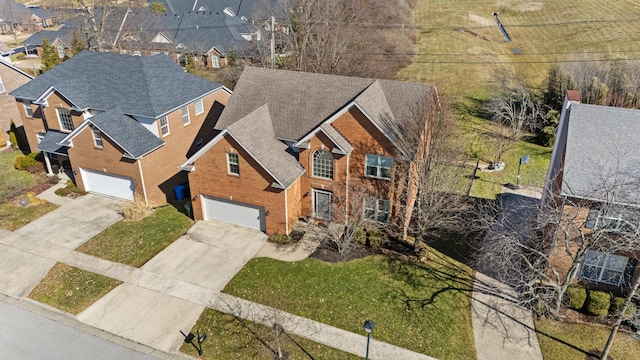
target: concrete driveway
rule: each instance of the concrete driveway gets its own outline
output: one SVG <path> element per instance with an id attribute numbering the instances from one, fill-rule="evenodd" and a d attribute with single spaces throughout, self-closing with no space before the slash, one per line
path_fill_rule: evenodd
<path id="1" fill-rule="evenodd" d="M 78 198 L 43 216 L 19 229 L 15 233 L 32 240 L 44 240 L 63 247 L 74 249 L 116 222 L 122 219 L 118 212 L 118 207 L 124 202 L 120 200 L 89 194 Z"/>
<path id="2" fill-rule="evenodd" d="M 260 250 L 267 240 L 267 235 L 258 231 L 217 221 L 199 221 L 190 229 L 186 235 L 180 238 L 144 265 L 141 269 L 219 292 L 234 275 Z"/>
<path id="3" fill-rule="evenodd" d="M 141 271 L 156 274 L 160 277 L 178 280 L 215 291 L 221 290 L 225 285 L 255 254 L 266 242 L 267 236 L 261 232 L 220 222 L 210 221 L 198 221 L 188 232 L 141 267 Z M 178 330 L 188 331 L 199 317 L 204 307 L 175 297 L 131 284 L 121 284 L 77 316 L 80 321 L 110 332 L 167 352 L 174 352 L 178 350 L 183 340 Z"/>

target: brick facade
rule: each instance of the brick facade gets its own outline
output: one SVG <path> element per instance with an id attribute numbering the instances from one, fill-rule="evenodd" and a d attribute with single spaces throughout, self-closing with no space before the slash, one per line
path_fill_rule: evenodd
<path id="1" fill-rule="evenodd" d="M 30 81 L 30 77 L 8 65 L 0 61 L 0 80 L 2 83 L 5 91 L 0 93 L 0 109 L 3 109 L 0 113 L 0 131 L 6 134 L 10 129 L 11 120 L 13 121 L 16 127 L 22 126 L 22 118 L 21 114 L 24 113 L 22 106 L 16 106 L 14 98 L 7 94 Z"/>

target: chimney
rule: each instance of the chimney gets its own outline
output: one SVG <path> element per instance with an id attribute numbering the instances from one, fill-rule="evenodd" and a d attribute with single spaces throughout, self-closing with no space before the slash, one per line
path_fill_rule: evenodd
<path id="1" fill-rule="evenodd" d="M 566 94 L 568 101 L 573 102 L 581 102 L 580 94 L 575 90 L 567 90 L 567 94 Z"/>

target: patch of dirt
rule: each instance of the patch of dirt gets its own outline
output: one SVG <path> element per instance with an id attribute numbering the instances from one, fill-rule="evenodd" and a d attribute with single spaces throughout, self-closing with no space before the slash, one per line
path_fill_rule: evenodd
<path id="1" fill-rule="evenodd" d="M 342 254 L 338 252 L 336 246 L 329 239 L 325 239 L 310 256 L 319 260 L 331 263 L 346 262 L 352 260 L 366 257 L 372 255 L 381 254 L 379 250 L 369 248 L 361 244 L 357 243 L 355 245 L 350 251 Z"/>
<path id="2" fill-rule="evenodd" d="M 601 318 L 596 316 L 592 316 L 567 308 L 561 309 L 561 316 L 563 320 L 569 323 L 588 324 L 597 325 L 601 325 L 607 327 L 612 324 L 612 320 L 607 318 Z"/>
<path id="3" fill-rule="evenodd" d="M 289 235 L 290 238 L 295 242 L 297 242 L 301 240 L 305 233 L 304 231 L 298 230 L 293 230 Z"/>
<path id="4" fill-rule="evenodd" d="M 461 28 L 462 29 L 458 29 L 458 31 L 474 36 L 479 38 L 485 41 L 490 42 L 491 42 L 491 40 L 485 36 L 483 35 L 478 34 L 472 31 L 467 29 Z"/>

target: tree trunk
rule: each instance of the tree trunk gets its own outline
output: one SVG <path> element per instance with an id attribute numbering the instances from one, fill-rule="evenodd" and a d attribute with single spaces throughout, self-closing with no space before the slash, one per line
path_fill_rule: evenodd
<path id="1" fill-rule="evenodd" d="M 602 352 L 600 359 L 607 359 L 608 354 L 613 343 L 618 330 L 621 324 L 622 320 L 622 315 L 619 316 L 619 317 L 612 328 L 608 339 L 606 344 Z"/>

